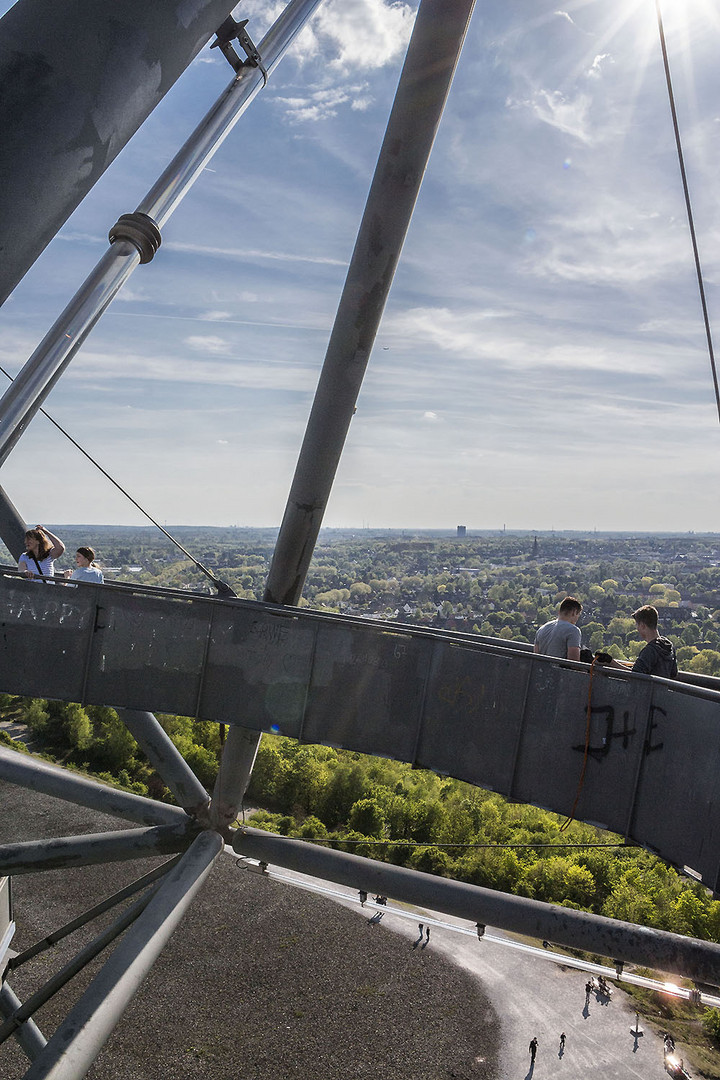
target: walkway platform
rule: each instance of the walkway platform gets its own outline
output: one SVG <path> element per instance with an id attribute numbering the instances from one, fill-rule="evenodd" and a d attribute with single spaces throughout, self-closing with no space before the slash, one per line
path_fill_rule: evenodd
<path id="1" fill-rule="evenodd" d="M 596 670 L 591 683 L 588 665 L 544 657 L 497 640 L 233 599 L 225 600 L 141 586 L 42 583 L 5 570 L 0 577 L 0 690 L 14 694 L 186 715 L 409 762 L 563 814 L 570 814 L 577 797 L 576 818 L 611 830 L 658 853 L 666 861 L 695 874 L 714 891 L 720 890 L 720 696 L 718 679 L 695 685 L 613 670 Z M 592 711 L 587 727 L 588 693 Z"/>

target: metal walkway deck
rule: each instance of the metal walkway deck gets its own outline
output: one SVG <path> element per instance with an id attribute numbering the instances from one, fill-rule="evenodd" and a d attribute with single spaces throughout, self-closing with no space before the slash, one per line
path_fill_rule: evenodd
<path id="1" fill-rule="evenodd" d="M 46 584 L 5 572 L 0 579 L 0 690 L 14 694 L 188 715 L 409 762 L 563 814 L 570 813 L 578 791 L 585 752 L 589 667 L 534 655 L 524 649 L 464 635 L 238 600 L 226 600 L 146 587 Z M 692 869 L 712 890 L 720 890 L 720 691 L 618 671 L 594 674 L 587 769 L 576 812 L 577 819 L 602 825 L 650 848 L 670 863 Z"/>

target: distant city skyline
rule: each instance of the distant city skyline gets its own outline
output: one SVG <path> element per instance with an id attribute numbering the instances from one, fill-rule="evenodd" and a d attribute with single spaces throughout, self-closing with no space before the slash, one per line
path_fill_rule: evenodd
<path id="1" fill-rule="evenodd" d="M 712 532 L 720 526 L 716 511 L 720 434 L 652 0 L 581 0 L 540 11 L 535 0 L 490 0 L 476 8 L 324 520 L 325 527 L 495 531 Z M 278 527 L 417 5 L 385 0 L 327 0 L 167 226 L 157 258 L 134 273 L 44 406 L 157 520 L 191 525 Z M 204 49 L 0 309 L 0 365 L 16 374 L 104 250 L 108 229 L 120 214 L 132 210 L 231 77 L 220 51 Z M 720 214 L 716 177 L 720 132 L 720 13 L 710 0 L 661 1 L 711 321 L 718 308 Z M 143 526 L 145 520 L 40 416 L 3 468 L 2 484 L 30 523 L 76 520 Z M 257 42 L 284 4 L 249 0 L 236 10 Z"/>

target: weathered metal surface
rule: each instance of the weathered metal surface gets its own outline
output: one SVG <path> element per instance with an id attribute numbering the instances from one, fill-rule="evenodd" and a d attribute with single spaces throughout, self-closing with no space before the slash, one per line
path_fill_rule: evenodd
<path id="1" fill-rule="evenodd" d="M 124 709 L 119 711 L 120 718 L 133 736 L 179 805 L 190 815 L 202 815 L 209 803 L 210 797 L 175 745 L 152 713 L 141 711 Z"/>
<path id="2" fill-rule="evenodd" d="M 378 329 L 471 16 L 475 0 L 421 0 L 403 68 L 347 274 L 271 564 L 265 595 L 266 600 L 289 605 L 298 603 Z"/>
<path id="3" fill-rule="evenodd" d="M 77 1080 L 85 1074 L 118 1022 L 123 1012 L 184 915 L 223 848 L 223 840 L 217 832 L 202 832 L 161 885 L 145 910 L 126 934 L 88 988 L 58 1028 L 45 1048 L 25 1075 L 27 1080 L 51 1077 L 55 1080 Z"/>
<path id="4" fill-rule="evenodd" d="M 111 234 L 115 241 L 102 257 L 0 400 L 0 463 L 4 462 L 46 397 L 118 291 L 142 260 L 137 245 L 113 230 Z M 136 212 L 152 219 L 151 230 L 163 226 L 265 82 L 265 72 L 271 72 L 321 0 L 291 0 L 259 44 L 264 71 L 251 65 L 242 67 L 139 205 Z M 104 53 L 102 48 L 97 55 L 102 68 Z M 2 224 L 0 220 L 0 246 L 2 242 Z M 152 9 L 152 5 L 143 4 L 144 9 Z M 179 7 L 188 8 L 184 0 Z M 103 5 L 91 4 L 94 9 Z"/>
<path id="5" fill-rule="evenodd" d="M 24 539 L 27 526 L 4 489 L 0 485 L 0 537 L 12 556 L 18 556 L 24 549 Z"/>
<path id="6" fill-rule="evenodd" d="M 42 792 L 48 795 L 102 812 L 149 826 L 183 824 L 188 820 L 186 814 L 179 808 L 99 783 L 71 772 L 59 766 L 49 764 L 35 757 L 20 754 L 10 749 L 0 746 L 0 780 Z"/>
<path id="7" fill-rule="evenodd" d="M 242 806 L 244 796 L 250 779 L 261 737 L 258 732 L 237 725 L 230 728 L 223 746 L 220 762 L 212 797 L 209 816 L 211 826 L 219 831 L 224 830 L 235 820 Z"/>
<path id="8" fill-rule="evenodd" d="M 109 6 L 89 0 L 59 0 L 39 6 L 36 0 L 19 0 L 0 21 L 0 128 L 3 133 L 3 164 L 0 170 L 0 305 L 129 139 L 217 29 L 234 6 L 232 0 L 154 0 L 118 0 Z"/>
<path id="9" fill-rule="evenodd" d="M 43 1005 L 94 959 L 138 918 L 152 900 L 160 886 L 156 883 L 139 899 L 133 904 L 125 909 L 115 920 L 75 955 L 72 959 L 53 975 L 0 1025 L 0 1044 L 12 1035 Z"/>
<path id="10" fill-rule="evenodd" d="M 581 789 L 590 668 L 459 635 L 236 600 L 225 601 L 148 588 L 48 585 L 7 574 L 0 578 L 0 688 L 5 692 L 190 715 L 354 750 L 408 761 L 568 815 L 578 797 L 576 817 L 602 825 L 651 848 L 672 864 L 693 868 L 710 888 L 717 889 L 720 864 L 720 820 L 716 763 L 720 755 L 720 693 L 714 690 L 625 672 L 597 670 L 593 676 L 587 768 Z"/>
<path id="11" fill-rule="evenodd" d="M 161 854 L 173 854 L 188 849 L 198 831 L 188 819 L 187 824 L 168 825 L 67 837 L 60 837 L 0 845 L 0 874 L 15 875 L 59 868 L 67 868 L 130 860 Z"/>
<path id="12" fill-rule="evenodd" d="M 74 919 L 46 935 L 27 948 L 11 957 L 8 963 L 8 970 L 14 971 L 39 954 L 50 949 L 61 940 L 99 916 L 153 884 L 168 873 L 179 860 L 180 855 L 175 856 L 88 909 Z"/>
<path id="13" fill-rule="evenodd" d="M 35 1059 L 37 1055 L 45 1046 L 47 1041 L 35 1024 L 32 1020 L 27 1020 L 19 1025 L 15 1033 L 18 1043 L 31 1061 Z M 21 1007 L 22 1003 L 5 980 L 0 987 L 0 1016 L 5 1018 L 12 1015 Z"/>
<path id="14" fill-rule="evenodd" d="M 476 923 L 493 926 L 632 963 L 638 963 L 714 985 L 720 985 L 720 945 L 538 901 L 371 860 L 242 826 L 233 836 L 233 848 L 237 854 L 281 866 L 371 894 L 376 893 Z"/>

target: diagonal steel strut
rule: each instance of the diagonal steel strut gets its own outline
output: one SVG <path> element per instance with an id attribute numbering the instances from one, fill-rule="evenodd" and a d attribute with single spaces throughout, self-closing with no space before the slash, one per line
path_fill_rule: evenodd
<path id="1" fill-rule="evenodd" d="M 116 294 L 141 261 L 149 261 L 160 242 L 160 229 L 172 214 L 264 83 L 265 76 L 259 67 L 249 64 L 241 69 L 139 205 L 134 215 L 125 215 L 136 220 L 110 234 L 119 236 L 101 259 L 30 358 L 0 401 L 0 466 L 4 462 L 47 396 Z M 266 73 L 273 70 L 322 0 L 292 0 L 258 45 Z M 134 240 L 119 237 L 134 234 Z"/>

